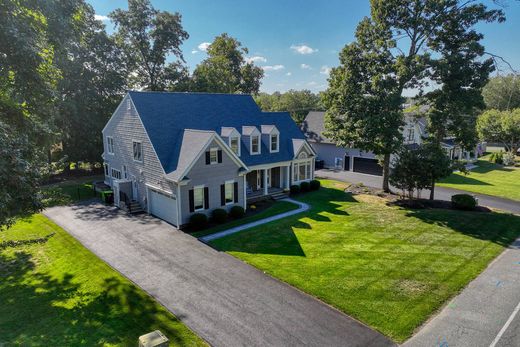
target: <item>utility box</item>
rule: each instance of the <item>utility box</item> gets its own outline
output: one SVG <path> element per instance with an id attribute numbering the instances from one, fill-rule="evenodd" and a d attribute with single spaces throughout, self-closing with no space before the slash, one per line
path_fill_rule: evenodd
<path id="1" fill-rule="evenodd" d="M 143 335 L 139 337 L 139 347 L 169 347 L 169 339 L 163 334 L 158 330 L 157 330 L 150 333 Z"/>

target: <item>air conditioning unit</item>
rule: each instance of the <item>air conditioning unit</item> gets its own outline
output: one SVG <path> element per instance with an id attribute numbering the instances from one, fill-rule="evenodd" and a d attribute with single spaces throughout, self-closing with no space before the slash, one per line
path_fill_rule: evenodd
<path id="1" fill-rule="evenodd" d="M 169 339 L 163 334 L 158 330 L 146 334 L 139 337 L 139 347 L 169 347 Z"/>

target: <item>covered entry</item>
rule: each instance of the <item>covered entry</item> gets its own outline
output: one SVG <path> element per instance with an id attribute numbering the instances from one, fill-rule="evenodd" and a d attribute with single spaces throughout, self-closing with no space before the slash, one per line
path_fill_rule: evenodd
<path id="1" fill-rule="evenodd" d="M 149 212 L 153 215 L 166 221 L 169 223 L 178 226 L 177 207 L 177 202 L 175 197 L 165 192 L 148 188 L 149 194 Z"/>

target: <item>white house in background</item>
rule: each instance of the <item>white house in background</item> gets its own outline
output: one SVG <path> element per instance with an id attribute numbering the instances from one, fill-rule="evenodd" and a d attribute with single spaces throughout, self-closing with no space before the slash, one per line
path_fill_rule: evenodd
<path id="1" fill-rule="evenodd" d="M 378 160 L 372 152 L 367 152 L 354 148 L 345 148 L 336 146 L 333 141 L 323 135 L 325 129 L 324 120 L 325 112 L 319 111 L 310 111 L 306 117 L 301 127 L 307 139 L 316 152 L 317 156 L 318 166 L 322 163 L 325 168 L 342 170 L 374 175 L 382 175 L 382 167 L 378 164 Z M 423 117 L 417 118 L 415 113 L 410 112 L 405 115 L 405 125 L 402 132 L 404 139 L 404 144 L 408 146 L 418 146 L 426 135 L 426 119 Z M 449 157 L 454 160 L 461 159 L 473 161 L 485 152 L 485 143 L 479 143 L 473 151 L 466 151 L 456 144 L 453 138 L 447 138 L 442 141 L 442 145 Z"/>
<path id="2" fill-rule="evenodd" d="M 188 223 L 191 215 L 198 212 L 206 214 L 217 208 L 229 209 L 236 205 L 246 207 L 247 201 L 263 196 L 283 197 L 290 185 L 313 179 L 315 153 L 303 134 L 287 112 L 261 112 L 251 95 L 192 93 L 143 92 L 131 91 L 124 98 L 103 130 L 105 181 L 114 190 L 114 201 L 117 206 L 136 206 L 177 226 Z"/>

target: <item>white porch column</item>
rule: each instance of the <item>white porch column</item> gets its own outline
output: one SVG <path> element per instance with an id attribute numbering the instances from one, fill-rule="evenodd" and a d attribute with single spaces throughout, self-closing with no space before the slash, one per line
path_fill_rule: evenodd
<path id="1" fill-rule="evenodd" d="M 268 194 L 268 190 L 267 177 L 268 173 L 267 172 L 268 169 L 263 169 L 263 194 L 266 195 Z"/>
<path id="2" fill-rule="evenodd" d="M 466 151 L 466 160 L 468 160 L 469 162 L 470 158 L 470 152 L 468 151 Z"/>
<path id="3" fill-rule="evenodd" d="M 287 165 L 289 166 L 286 166 L 285 179 L 285 188 L 288 189 L 290 188 L 290 180 L 289 182 L 290 175 L 290 171 L 291 165 Z"/>
<path id="4" fill-rule="evenodd" d="M 311 161 L 311 179 L 314 180 L 315 176 L 315 157 L 313 157 Z"/>

